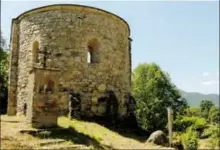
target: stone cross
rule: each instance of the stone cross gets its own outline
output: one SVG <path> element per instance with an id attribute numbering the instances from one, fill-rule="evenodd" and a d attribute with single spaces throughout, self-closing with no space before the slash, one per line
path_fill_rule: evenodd
<path id="1" fill-rule="evenodd" d="M 46 63 L 47 57 L 48 59 L 51 54 L 51 52 L 48 52 L 46 47 L 44 47 L 43 52 L 41 52 L 43 55 L 43 68 L 47 67 L 46 66 Z"/>
<path id="2" fill-rule="evenodd" d="M 169 137 L 169 144 L 171 147 L 172 141 L 172 130 L 173 116 L 173 110 L 169 107 L 168 109 L 167 107 L 168 115 L 168 123 Z"/>

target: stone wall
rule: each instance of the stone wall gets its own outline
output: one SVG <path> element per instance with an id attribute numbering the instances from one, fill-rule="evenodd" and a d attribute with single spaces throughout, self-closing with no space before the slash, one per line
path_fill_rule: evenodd
<path id="1" fill-rule="evenodd" d="M 130 58 L 129 37 L 130 31 L 128 25 L 121 18 L 101 10 L 93 8 L 74 5 L 58 5 L 54 6 L 50 6 L 37 9 L 24 13 L 17 18 L 19 29 L 19 50 L 17 90 L 17 113 L 23 113 L 24 109 L 24 104 L 30 101 L 30 95 L 28 84 L 28 79 L 34 67 L 39 67 L 43 68 L 46 63 L 46 68 L 54 68 L 59 70 L 61 72 L 57 76 L 58 84 L 58 92 L 62 93 L 68 102 L 67 92 L 71 90 L 81 95 L 81 110 L 83 114 L 87 116 L 102 115 L 105 111 L 102 105 L 97 104 L 97 100 L 103 93 L 107 89 L 114 91 L 118 99 L 120 115 L 125 115 L 126 109 L 124 106 L 124 95 L 129 92 L 131 92 L 130 79 L 131 69 Z M 92 52 L 96 58 L 96 63 L 87 63 L 88 51 L 89 47 L 92 47 Z M 36 40 L 39 44 L 38 51 L 37 62 L 33 62 L 34 57 L 33 45 Z M 45 63 L 44 56 L 45 50 L 48 54 Z M 16 72 L 16 70 L 11 72 L 11 74 Z M 65 105 L 68 103 L 64 103 L 61 105 Z M 63 106 L 63 108 L 67 108 L 67 106 Z"/>
<path id="2" fill-rule="evenodd" d="M 18 39 L 19 41 L 19 25 L 17 20 L 13 20 L 12 22 L 11 39 L 10 50 L 11 48 L 10 59 L 9 71 L 8 96 L 8 109 L 7 111 L 8 115 L 14 115 L 16 114 L 17 98 L 17 84 L 18 66 L 19 48 Z"/>

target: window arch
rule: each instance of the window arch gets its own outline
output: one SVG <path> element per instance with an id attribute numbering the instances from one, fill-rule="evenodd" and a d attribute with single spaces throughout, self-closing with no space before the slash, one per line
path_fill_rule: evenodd
<path id="1" fill-rule="evenodd" d="M 93 39 L 89 41 L 88 44 L 87 60 L 88 63 L 98 63 L 100 60 L 100 44 L 98 40 L 97 39 Z"/>
<path id="2" fill-rule="evenodd" d="M 39 42 L 37 41 L 36 40 L 33 44 L 32 51 L 32 59 L 33 63 L 37 63 L 38 61 L 39 45 Z"/>

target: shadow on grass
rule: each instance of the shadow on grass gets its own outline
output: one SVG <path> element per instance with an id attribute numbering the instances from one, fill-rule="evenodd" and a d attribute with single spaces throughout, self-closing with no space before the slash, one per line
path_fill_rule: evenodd
<path id="1" fill-rule="evenodd" d="M 71 141 L 74 144 L 80 144 L 85 145 L 89 147 L 89 146 L 93 146 L 95 150 L 96 149 L 102 150 L 103 148 L 104 150 L 104 146 L 102 146 L 97 140 L 92 138 L 88 136 L 83 134 L 84 133 L 80 133 L 74 129 L 70 127 L 68 128 L 57 127 L 56 129 L 48 129 L 46 130 L 52 132 L 48 135 L 47 136 L 39 134 L 37 135 L 36 136 L 43 139 L 62 139 L 67 141 Z"/>
<path id="2" fill-rule="evenodd" d="M 143 143 L 146 142 L 147 138 L 149 137 L 150 133 L 147 132 L 138 127 L 133 117 L 132 120 L 131 120 L 116 121 L 118 122 L 114 124 L 110 123 L 112 121 L 107 120 L 106 117 L 95 117 L 93 118 L 81 118 L 82 120 L 91 122 L 96 123 L 107 128 L 112 131 L 116 132 L 122 136 L 127 138 L 131 138 L 138 141 Z M 76 119 L 78 120 L 80 120 L 81 119 Z M 73 118 L 75 119 L 77 118 Z"/>

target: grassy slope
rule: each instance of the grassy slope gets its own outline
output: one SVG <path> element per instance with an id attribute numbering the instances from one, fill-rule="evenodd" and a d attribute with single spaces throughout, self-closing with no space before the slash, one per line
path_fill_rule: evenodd
<path id="1" fill-rule="evenodd" d="M 154 145 L 150 143 L 143 143 L 139 141 L 132 138 L 128 138 L 121 135 L 116 132 L 110 130 L 98 124 L 90 122 L 75 120 L 70 121 L 65 117 L 60 117 L 58 121 L 59 125 L 65 128 L 68 127 L 68 126 L 89 137 L 96 140 L 100 145 L 103 145 L 107 147 L 111 147 L 119 149 L 133 148 L 138 149 L 154 148 L 155 149 L 162 148 L 164 147 Z"/>
<path id="2" fill-rule="evenodd" d="M 24 118 L 16 117 L 1 116 L 1 149 L 26 149 L 37 148 L 39 149 L 44 148 L 48 148 L 52 149 L 60 147 L 62 148 L 70 146 L 78 145 L 82 147 L 83 146 L 88 148 L 99 149 L 119 148 L 140 149 L 167 149 L 167 148 L 151 144 L 152 143 L 141 142 L 133 138 L 129 138 L 121 135 L 116 132 L 110 130 L 98 124 L 90 122 L 75 120 L 70 121 L 67 117 L 60 117 L 58 120 L 59 130 L 51 130 L 51 134 L 46 136 L 32 136 L 27 134 L 23 134 L 19 133 L 19 129 L 25 129 L 30 128 L 24 123 Z M 47 144 L 43 146 L 39 143 L 50 141 L 54 141 L 58 139 L 64 140 L 64 143 Z M 75 147 L 78 149 L 80 147 Z"/>

